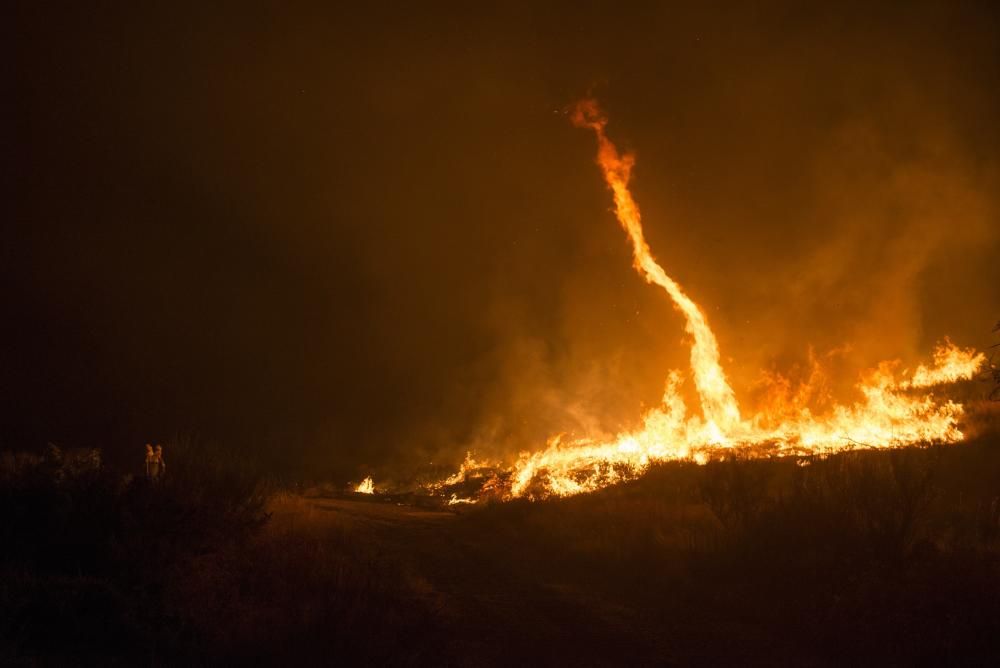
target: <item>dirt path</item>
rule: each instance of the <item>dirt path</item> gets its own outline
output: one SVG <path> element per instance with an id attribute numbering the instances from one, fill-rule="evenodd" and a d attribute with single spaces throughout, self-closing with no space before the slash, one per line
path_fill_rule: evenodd
<path id="1" fill-rule="evenodd" d="M 461 528 L 462 519 L 452 512 L 422 509 L 374 499 L 311 498 L 314 507 L 371 534 L 383 549 L 401 560 L 429 585 L 450 639 L 450 657 L 442 657 L 442 664 L 484 666 L 539 665 L 671 665 L 657 630 L 649 628 L 634 611 L 586 592 L 541 581 L 532 571 L 519 565 L 515 545 L 503 553 L 474 541 Z"/>

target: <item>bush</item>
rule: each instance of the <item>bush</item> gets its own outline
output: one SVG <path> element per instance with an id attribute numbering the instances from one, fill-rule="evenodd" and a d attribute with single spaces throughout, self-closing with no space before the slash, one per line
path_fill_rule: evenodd
<path id="1" fill-rule="evenodd" d="M 361 537 L 318 516 L 297 498 L 274 492 L 251 462 L 237 460 L 225 451 L 189 439 L 166 445 L 167 472 L 158 482 L 116 473 L 102 466 L 98 451 L 66 453 L 53 447 L 43 456 L 5 453 L 0 460 L 0 537 L 7 547 L 0 557 L 0 662 L 63 663 L 279 663 L 311 657 L 334 657 L 356 663 L 412 662 L 433 647 L 433 616 L 420 580 Z"/>
<path id="2" fill-rule="evenodd" d="M 615 605 L 638 609 L 638 615 L 656 628 L 669 629 L 677 663 L 720 664 L 747 663 L 747 657 L 782 657 L 783 663 L 989 663 L 995 656 L 1000 627 L 1000 559 L 996 542 L 1000 512 L 1000 443 L 991 437 L 954 447 L 931 447 L 889 451 L 858 451 L 809 461 L 728 459 L 701 466 L 679 463 L 655 466 L 641 479 L 589 495 L 530 504 L 513 503 L 482 509 L 463 518 L 464 529 L 476 538 L 483 559 L 502 558 L 516 547 L 519 567 L 550 586 L 573 591 L 599 592 Z"/>

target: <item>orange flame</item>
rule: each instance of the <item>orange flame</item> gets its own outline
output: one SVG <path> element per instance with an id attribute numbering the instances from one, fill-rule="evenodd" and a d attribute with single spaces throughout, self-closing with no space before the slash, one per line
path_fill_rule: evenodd
<path id="1" fill-rule="evenodd" d="M 779 388 L 767 410 L 743 419 L 733 391 L 720 364 L 719 346 L 703 312 L 655 260 L 644 238 L 639 210 L 628 188 L 635 156 L 620 153 L 604 132 L 607 121 L 594 99 L 577 103 L 570 118 L 575 125 L 593 130 L 598 143 L 597 161 L 614 198 L 616 215 L 633 247 L 633 265 L 647 281 L 663 287 L 685 319 L 685 328 L 692 340 L 690 363 L 703 414 L 689 416 L 679 390 L 684 378 L 677 370 L 669 373 L 661 405 L 647 412 L 640 429 L 622 434 L 607 443 L 585 438 L 564 442 L 561 435 L 550 439 L 544 450 L 522 453 L 509 472 L 509 488 L 504 497 L 565 496 L 590 491 L 640 475 L 651 463 L 683 459 L 703 463 L 729 448 L 738 447 L 755 456 L 823 455 L 859 446 L 885 448 L 928 442 L 955 443 L 964 437 L 956 424 L 964 407 L 949 400 L 938 402 L 931 393 L 919 394 L 914 391 L 972 378 L 985 361 L 983 353 L 957 347 L 946 339 L 936 348 L 931 366 L 920 365 L 912 374 L 896 377 L 893 364 L 885 362 L 862 376 L 856 387 L 862 399 L 850 405 L 834 405 L 820 417 L 811 412 L 806 398 L 823 383 L 823 373 L 816 359 L 807 383 L 792 395 L 787 381 L 771 378 Z M 455 475 L 429 487 L 433 492 L 464 481 L 471 470 L 485 465 L 469 456 Z"/>
<path id="2" fill-rule="evenodd" d="M 369 494 L 374 494 L 375 491 L 373 479 L 371 476 L 367 476 L 361 483 L 356 486 L 354 490 L 356 493 Z"/>
<path id="3" fill-rule="evenodd" d="M 692 336 L 691 367 L 706 419 L 713 430 L 728 431 L 739 423 L 740 415 L 735 396 L 720 365 L 718 343 L 702 311 L 666 273 L 653 257 L 644 238 L 639 209 L 628 188 L 634 156 L 628 153 L 621 154 L 604 133 L 607 120 L 594 100 L 588 99 L 577 103 L 570 120 L 577 126 L 591 128 L 595 133 L 598 144 L 597 160 L 602 169 L 607 184 L 613 193 L 617 218 L 629 236 L 633 249 L 633 265 L 648 281 L 664 288 L 686 320 L 685 330 Z"/>

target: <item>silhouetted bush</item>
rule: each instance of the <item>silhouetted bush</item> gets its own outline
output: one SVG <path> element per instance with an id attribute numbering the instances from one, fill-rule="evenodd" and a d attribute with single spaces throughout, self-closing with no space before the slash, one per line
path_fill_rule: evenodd
<path id="1" fill-rule="evenodd" d="M 540 502 L 516 501 L 463 509 L 463 515 L 440 525 L 381 525 L 382 518 L 409 516 L 388 502 L 372 499 L 371 521 L 355 521 L 299 496 L 270 489 L 252 464 L 194 442 L 167 444 L 167 476 L 155 483 L 109 471 L 94 451 L 0 456 L 0 540 L 0 662 L 123 664 L 284 664 L 305 663 L 427 665 L 464 659 L 467 646 L 493 649 L 467 663 L 501 664 L 528 657 L 549 663 L 610 661 L 624 655 L 615 647 L 589 647 L 616 637 L 636 664 L 667 659 L 680 665 L 994 664 L 1000 635 L 1000 441 L 986 433 L 961 445 L 886 451 L 859 450 L 825 458 L 750 460 L 741 454 L 703 466 L 683 462 L 655 466 L 639 479 L 592 494 Z M 464 607 L 450 609 L 439 587 L 457 584 Z M 504 608 L 490 614 L 495 599 L 477 599 L 486 584 L 491 595 L 510 589 Z M 532 629 L 515 613 L 544 602 L 531 616 Z M 580 604 L 599 615 L 577 614 Z M 455 616 L 456 609 L 484 616 Z"/>
<path id="2" fill-rule="evenodd" d="M 273 493 L 254 464 L 193 440 L 182 440 L 166 446 L 167 473 L 157 481 L 113 472 L 102 465 L 98 451 L 64 452 L 53 446 L 42 456 L 2 453 L 0 463 L 0 662 L 122 664 L 283 663 L 294 657 L 335 656 L 355 662 L 413 656 L 428 645 L 430 615 L 401 566 L 377 554 L 365 541 L 328 531 L 288 532 L 267 524 Z"/>
<path id="3" fill-rule="evenodd" d="M 994 435 L 960 445 L 885 451 L 859 450 L 825 458 L 747 461 L 741 454 L 703 466 L 681 463 L 656 466 L 640 479 L 590 495 L 530 504 L 521 502 L 488 507 L 463 518 L 464 530 L 477 537 L 483 559 L 502 559 L 516 545 L 519 567 L 555 587 L 599 593 L 615 604 L 640 610 L 643 619 L 670 632 L 677 662 L 710 665 L 757 663 L 802 664 L 991 664 L 1000 650 L 1000 564 L 1000 444 Z"/>

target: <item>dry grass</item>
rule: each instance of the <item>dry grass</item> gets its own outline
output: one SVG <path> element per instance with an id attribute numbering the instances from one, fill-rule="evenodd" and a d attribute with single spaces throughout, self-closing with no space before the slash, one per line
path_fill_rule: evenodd
<path id="1" fill-rule="evenodd" d="M 251 469 L 229 471 L 210 456 L 184 462 L 182 449 L 174 450 L 172 474 L 186 477 L 160 486 L 126 480 L 105 469 L 92 454 L 2 458 L 0 467 L 4 549 L 0 582 L 0 660 L 34 663 L 289 664 L 319 661 L 348 665 L 663 664 L 696 665 L 993 664 L 1000 626 L 1000 439 L 986 430 L 963 446 L 845 454 L 799 466 L 794 460 L 746 461 L 737 457 L 703 466 L 677 463 L 655 467 L 640 479 L 590 495 L 533 503 L 523 501 L 464 509 L 458 518 L 378 500 L 327 501 L 263 488 Z"/>
<path id="2" fill-rule="evenodd" d="M 322 512 L 298 496 L 268 492 L 250 467 L 225 467 L 226 457 L 174 445 L 169 476 L 157 485 L 121 477 L 101 466 L 99 459 L 54 452 L 45 457 L 7 456 L 0 463 L 0 491 L 3 551 L 0 558 L 0 662 L 129 664 L 254 663 L 277 664 L 325 656 L 343 663 L 415 664 L 434 644 L 433 615 L 420 584 L 401 564 L 382 555 L 370 538 L 333 514 Z"/>
<path id="3" fill-rule="evenodd" d="M 483 555 L 504 555 L 503 548 L 516 549 L 519 570 L 551 586 L 600 595 L 608 604 L 627 608 L 669 636 L 674 659 L 682 664 L 711 665 L 742 663 L 915 665 L 925 663 L 991 664 L 1000 651 L 1000 441 L 993 435 L 956 447 L 849 453 L 799 466 L 793 461 L 744 461 L 738 458 L 703 466 L 672 464 L 656 467 L 640 480 L 590 495 L 535 504 L 517 503 L 488 508 L 464 519 L 465 530 L 477 537 Z"/>

